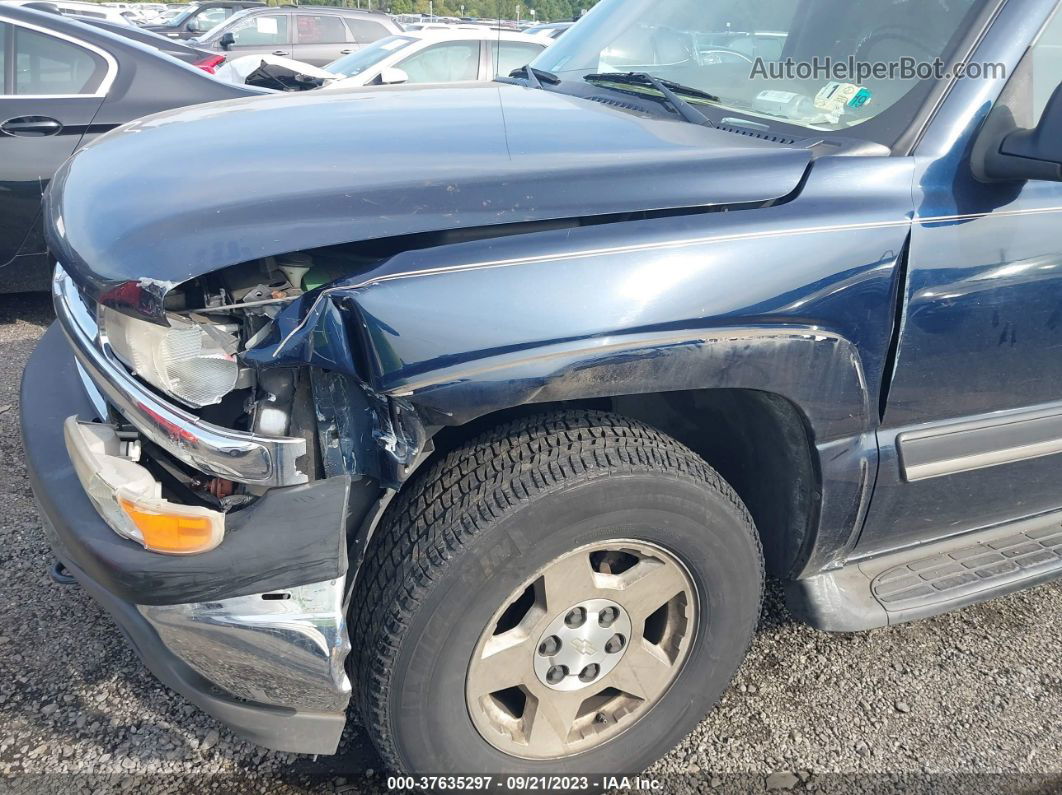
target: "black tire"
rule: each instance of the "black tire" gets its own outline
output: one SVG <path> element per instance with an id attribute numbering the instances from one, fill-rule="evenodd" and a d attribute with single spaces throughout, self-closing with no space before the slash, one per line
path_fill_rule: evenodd
<path id="1" fill-rule="evenodd" d="M 636 421 L 600 411 L 564 411 L 519 419 L 494 428 L 436 462 L 398 495 L 374 536 L 351 603 L 357 699 L 367 728 L 385 762 L 397 773 L 638 773 L 669 751 L 689 733 L 716 702 L 746 654 L 760 612 L 763 584 L 763 556 L 752 520 L 736 493 L 704 460 L 667 435 Z M 584 544 L 616 537 L 616 532 L 666 548 L 686 566 L 698 590 L 697 631 L 683 668 L 659 702 L 626 731 L 600 747 L 554 761 L 524 760 L 503 753 L 479 736 L 465 703 L 465 675 L 480 633 L 514 590 L 545 563 Z"/>

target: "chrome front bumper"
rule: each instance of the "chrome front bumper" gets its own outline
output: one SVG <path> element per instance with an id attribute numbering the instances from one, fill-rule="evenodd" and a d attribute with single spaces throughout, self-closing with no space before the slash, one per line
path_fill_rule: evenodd
<path id="1" fill-rule="evenodd" d="M 57 266 L 53 280 L 53 300 L 58 320 L 71 344 L 78 366 L 101 396 L 143 435 L 174 457 L 207 474 L 247 484 L 266 487 L 296 485 L 308 482 L 308 477 L 297 469 L 296 460 L 307 452 L 305 439 L 285 437 L 266 437 L 213 425 L 161 398 L 131 375 L 100 337 L 96 321 L 86 306 L 73 282 L 61 266 Z"/>
<path id="2" fill-rule="evenodd" d="M 352 688 L 344 666 L 350 647 L 344 607 L 345 565 L 334 578 L 248 595 L 154 604 L 159 585 L 138 588 L 137 594 L 123 594 L 110 580 L 125 569 L 142 573 L 154 566 L 168 576 L 187 564 L 187 577 L 200 580 L 206 569 L 217 579 L 218 557 L 226 552 L 225 544 L 194 558 L 172 558 L 141 550 L 134 542 L 118 539 L 91 506 L 64 447 L 62 421 L 71 415 L 89 420 L 93 411 L 106 416 L 109 404 L 142 434 L 170 454 L 202 472 L 269 488 L 264 500 L 276 499 L 278 508 L 321 525 L 336 524 L 336 555 L 346 559 L 342 535 L 349 485 L 335 484 L 335 479 L 303 485 L 308 479 L 295 468 L 295 459 L 306 451 L 304 439 L 268 438 L 214 426 L 164 400 L 136 380 L 115 357 L 97 330 L 95 319 L 67 274 L 58 267 L 52 285 L 57 317 L 74 357 L 72 364 L 56 328 L 33 355 L 23 382 L 23 431 L 31 479 L 54 550 L 90 594 L 115 617 L 148 667 L 163 681 L 242 736 L 270 748 L 303 753 L 335 753 L 343 728 Z M 254 537 L 255 531 L 295 532 L 294 518 L 247 525 L 226 542 L 243 544 Z M 289 504 L 285 495 L 312 493 L 309 504 Z M 322 554 L 308 556 L 300 565 L 319 570 Z M 267 585 L 273 562 L 262 571 L 263 587 Z M 133 579 L 151 582 L 150 572 Z M 77 379 L 81 380 L 86 395 L 78 394 Z"/>
<path id="3" fill-rule="evenodd" d="M 343 608 L 344 577 L 335 580 L 291 588 L 277 593 L 251 595 L 203 603 L 157 606 L 138 606 L 139 611 L 152 625 L 167 648 L 205 678 L 234 695 L 256 703 L 320 712 L 343 712 L 350 700 L 351 686 L 345 671 L 345 661 L 350 648 Z"/>

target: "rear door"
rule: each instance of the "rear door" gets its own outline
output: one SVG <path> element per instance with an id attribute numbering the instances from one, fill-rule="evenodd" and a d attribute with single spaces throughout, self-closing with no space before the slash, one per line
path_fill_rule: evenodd
<path id="1" fill-rule="evenodd" d="M 228 32 L 232 32 L 235 42 L 227 51 L 229 60 L 246 55 L 258 55 L 271 54 L 280 56 L 291 57 L 293 52 L 291 24 L 291 16 L 286 11 L 272 13 L 253 14 L 234 23 Z"/>
<path id="2" fill-rule="evenodd" d="M 75 151 L 101 105 L 117 71 L 117 65 L 111 56 L 85 42 L 26 23 L 0 21 L 0 61 L 3 65 L 3 88 L 0 94 L 0 266 L 9 263 L 19 250 L 28 233 L 39 221 L 42 193 L 58 166 Z"/>
<path id="3" fill-rule="evenodd" d="M 298 13 L 294 15 L 295 28 L 294 59 L 317 66 L 323 66 L 355 50 L 357 46 L 354 36 L 340 15 L 325 13 Z"/>

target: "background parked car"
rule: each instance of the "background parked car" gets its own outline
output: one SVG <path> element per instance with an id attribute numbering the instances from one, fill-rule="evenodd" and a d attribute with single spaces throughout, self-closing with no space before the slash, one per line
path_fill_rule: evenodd
<path id="1" fill-rule="evenodd" d="M 418 32 L 428 30 L 447 30 L 452 27 L 449 23 L 430 22 L 428 23 L 412 23 L 404 26 L 404 30 L 408 32 Z"/>
<path id="2" fill-rule="evenodd" d="M 576 23 L 572 22 L 559 22 L 537 25 L 527 28 L 524 32 L 530 35 L 546 35 L 553 39 L 557 39 L 571 28 Z"/>
<path id="3" fill-rule="evenodd" d="M 553 42 L 549 38 L 528 36 L 524 34 L 493 31 L 483 28 L 478 30 L 451 29 L 410 32 L 386 38 L 319 68 L 313 65 L 279 56 L 249 56 L 230 60 L 216 71 L 219 79 L 255 86 L 280 90 L 328 89 L 411 83 L 442 83 L 491 80 L 528 64 Z"/>
<path id="4" fill-rule="evenodd" d="M 244 9 L 263 6 L 266 4 L 257 0 L 208 0 L 210 1 L 189 6 L 176 16 L 163 23 L 145 25 L 144 28 L 171 38 L 189 39 L 204 34 L 223 22 L 235 13 Z"/>
<path id="5" fill-rule="evenodd" d="M 401 30 L 386 14 L 337 7 L 315 6 L 284 6 L 249 9 L 233 14 L 231 18 L 196 40 L 196 45 L 226 53 L 231 58 L 243 55 L 270 54 L 292 58 L 314 65 L 322 66 Z"/>
<path id="6" fill-rule="evenodd" d="M 78 148 L 103 132 L 144 115 L 182 106 L 262 93 L 256 89 L 224 83 L 198 69 L 133 40 L 62 16 L 0 3 L 0 49 L 11 55 L 4 60 L 4 83 L 11 88 L 0 97 L 0 292 L 46 288 L 50 273 L 39 220 L 42 193 L 57 167 Z"/>
<path id="7" fill-rule="evenodd" d="M 216 69 L 226 60 L 224 55 L 194 47 L 184 41 L 165 37 L 151 31 L 145 30 L 138 26 L 87 17 L 72 17 L 83 23 L 144 44 L 177 59 L 202 69 L 210 74 L 215 74 Z M 33 0 L 22 7 L 58 14 L 62 14 L 61 9 L 53 3 L 42 0 Z"/>
<path id="8" fill-rule="evenodd" d="M 68 16 L 87 19 L 102 20 L 125 26 L 132 26 L 134 23 L 122 14 L 121 10 L 89 2 L 77 2 L 73 0 L 49 0 L 49 4 L 63 14 Z M 41 0 L 0 0 L 0 8 L 15 6 L 30 6 L 37 5 Z"/>
<path id="9" fill-rule="evenodd" d="M 105 20 L 78 18 L 83 23 L 134 40 L 184 62 L 197 67 L 211 74 L 226 60 L 225 56 L 212 51 L 193 46 L 190 40 L 172 39 L 138 26 L 123 25 Z"/>
<path id="10" fill-rule="evenodd" d="M 384 84 L 457 82 L 464 81 L 488 81 L 499 75 L 507 75 L 535 59 L 552 42 L 547 38 L 529 36 L 525 34 L 487 30 L 455 30 L 444 31 L 430 30 L 393 37 L 327 65 L 326 70 L 346 76 L 324 87 L 330 89 Z"/>

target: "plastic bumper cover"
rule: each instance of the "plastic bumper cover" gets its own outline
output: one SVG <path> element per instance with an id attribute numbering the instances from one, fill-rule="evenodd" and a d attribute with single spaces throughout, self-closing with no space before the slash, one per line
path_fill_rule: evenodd
<path id="1" fill-rule="evenodd" d="M 219 548 L 198 556 L 178 558 L 151 553 L 114 533 L 98 514 L 80 484 L 64 445 L 63 421 L 72 414 L 91 421 L 98 414 L 81 385 L 71 352 L 60 330 L 54 326 L 43 337 L 26 368 L 22 386 L 22 425 L 28 472 L 46 530 L 56 554 L 89 593 L 115 619 L 146 665 L 159 679 L 242 736 L 272 749 L 309 753 L 334 753 L 343 728 L 350 687 L 343 665 L 349 648 L 342 601 L 346 569 L 345 531 L 353 508 L 370 501 L 356 494 L 348 477 L 272 491 L 254 506 L 237 514 L 244 518 Z"/>

